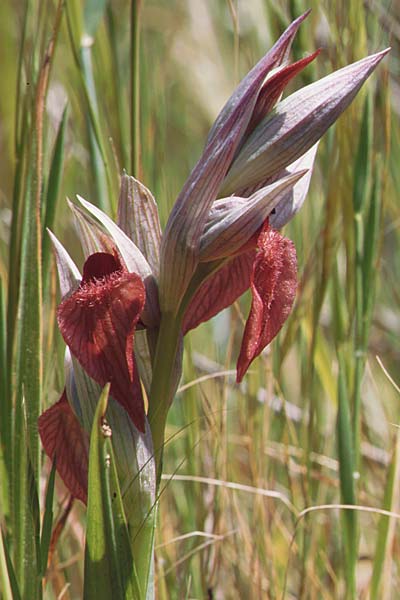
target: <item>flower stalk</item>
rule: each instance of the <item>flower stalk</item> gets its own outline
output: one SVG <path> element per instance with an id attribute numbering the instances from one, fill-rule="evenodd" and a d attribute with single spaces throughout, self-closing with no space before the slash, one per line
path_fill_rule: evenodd
<path id="1" fill-rule="evenodd" d="M 176 362 L 179 355 L 179 347 L 182 335 L 181 331 L 182 323 L 179 317 L 167 313 L 162 316 L 158 337 L 153 367 L 153 375 L 149 399 L 148 419 L 152 435 L 156 466 L 157 488 L 158 488 L 162 472 L 163 453 L 166 423 L 169 409 L 179 382 L 176 372 L 177 367 Z"/>

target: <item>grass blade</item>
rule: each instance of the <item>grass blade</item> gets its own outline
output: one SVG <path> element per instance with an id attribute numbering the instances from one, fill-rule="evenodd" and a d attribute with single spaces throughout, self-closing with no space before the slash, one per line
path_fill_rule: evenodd
<path id="1" fill-rule="evenodd" d="M 353 404 L 353 441 L 355 469 L 359 469 L 359 460 L 361 417 L 361 387 L 365 364 L 364 329 L 364 294 L 365 287 L 363 261 L 364 257 L 365 215 L 371 182 L 371 166 L 373 131 L 373 111 L 372 96 L 370 92 L 365 100 L 354 173 L 353 194 L 354 228 L 353 232 L 355 249 L 354 264 L 355 298 L 355 337 L 354 358 L 355 362 Z"/>
<path id="2" fill-rule="evenodd" d="M 338 446 L 341 501 L 345 504 L 356 504 L 354 488 L 354 466 L 352 434 L 349 401 L 348 388 L 345 377 L 345 364 L 342 350 L 338 350 L 339 366 L 338 395 L 338 411 L 337 424 Z M 345 570 L 347 597 L 348 600 L 356 598 L 356 569 L 358 544 L 357 521 L 355 512 L 351 511 L 344 511 L 342 517 L 343 521 L 343 543 L 345 558 Z"/>
<path id="3" fill-rule="evenodd" d="M 9 515 L 9 479 L 11 475 L 11 455 L 12 441 L 11 421 L 10 417 L 11 411 L 11 394 L 9 394 L 8 383 L 7 346 L 6 312 L 5 289 L 2 277 L 0 280 L 0 371 L 2 375 L 0 378 L 0 398 L 2 399 L 0 403 L 0 481 L 3 482 L 0 488 L 0 505 L 4 514 Z M 3 516 L 0 512 L 0 517 Z"/>
<path id="4" fill-rule="evenodd" d="M 378 159 L 373 178 L 369 210 L 366 222 L 363 257 L 363 348 L 367 348 L 369 332 L 372 320 L 372 315 L 375 299 L 376 277 L 379 254 L 380 239 L 382 232 L 381 228 L 382 196 L 382 183 L 383 167 L 381 161 Z"/>
<path id="5" fill-rule="evenodd" d="M 45 510 L 43 520 L 40 543 L 41 563 L 41 574 L 43 578 L 45 576 L 48 558 L 50 544 L 53 520 L 53 508 L 54 492 L 56 468 L 56 463 L 54 460 L 48 480 L 45 502 Z"/>
<path id="6" fill-rule="evenodd" d="M 370 596 L 371 600 L 379 600 L 387 597 L 383 592 L 388 585 L 386 581 L 390 581 L 390 569 L 386 567 L 388 578 L 382 582 L 382 578 L 385 568 L 385 562 L 389 563 L 389 558 L 394 537 L 393 520 L 386 516 L 381 516 L 378 528 L 378 533 L 375 550 L 372 575 L 370 589 Z M 396 511 L 396 504 L 398 501 L 398 483 L 400 479 L 400 432 L 398 432 L 396 438 L 396 443 L 389 469 L 386 483 L 382 508 L 389 511 Z"/>
<path id="7" fill-rule="evenodd" d="M 131 37 L 130 60 L 131 94 L 131 175 L 140 178 L 140 21 L 142 0 L 131 0 L 131 14 L 130 33 Z"/>
<path id="8" fill-rule="evenodd" d="M 108 401 L 109 385 L 107 385 L 100 396 L 93 423 L 90 444 L 87 520 L 87 531 L 85 555 L 85 567 L 84 598 L 88 600 L 95 598 L 99 600 L 107 600 L 112 597 L 117 600 L 127 598 L 140 599 L 138 585 L 134 596 L 130 590 L 130 580 L 126 581 L 127 569 L 126 555 L 121 558 L 121 551 L 125 553 L 129 544 L 124 533 L 125 522 L 119 490 L 114 490 L 114 499 L 111 498 L 111 481 L 116 485 L 116 477 L 111 457 L 110 430 L 104 419 Z M 117 519 L 114 518 L 113 503 L 116 507 Z"/>
<path id="9" fill-rule="evenodd" d="M 68 107 L 65 106 L 57 134 L 51 163 L 46 195 L 44 206 L 45 213 L 42 234 L 42 248 L 43 282 L 44 296 L 46 293 L 50 274 L 51 242 L 50 237 L 45 233 L 47 229 L 53 229 L 62 174 L 64 161 L 64 152 L 65 134 L 68 117 Z"/>
<path id="10" fill-rule="evenodd" d="M 19 590 L 14 570 L 8 550 L 7 544 L 0 527 L 0 589 L 4 596 L 4 600 L 21 600 L 21 596 Z"/>
<path id="11" fill-rule="evenodd" d="M 97 7 L 90 1 L 83 12 L 81 3 L 75 1 L 68 3 L 66 9 L 68 29 L 72 51 L 80 79 L 88 111 L 88 130 L 91 164 L 95 182 L 95 188 L 97 199 L 97 203 L 102 210 L 109 211 L 111 206 L 112 195 L 112 185 L 107 156 L 105 147 L 103 130 L 100 125 L 98 103 L 92 61 L 92 46 L 95 30 L 104 14 L 106 3 L 99 2 Z"/>
<path id="12" fill-rule="evenodd" d="M 131 549 L 130 540 L 127 521 L 124 509 L 121 491 L 120 489 L 113 449 L 111 444 L 106 439 L 106 444 L 111 457 L 110 466 L 110 487 L 112 491 L 112 508 L 115 527 L 117 558 L 126 599 L 140 599 L 142 596 L 139 585 L 139 582 Z"/>
<path id="13" fill-rule="evenodd" d="M 34 565 L 37 568 L 33 569 L 31 564 L 32 578 L 35 576 L 35 590 L 29 588 L 29 594 L 32 599 L 36 598 L 40 599 L 42 597 L 41 578 L 41 562 L 40 539 L 40 510 L 38 492 L 38 487 L 30 456 L 29 447 L 27 460 L 28 468 L 28 493 L 29 505 L 31 513 L 33 535 L 34 535 L 35 560 Z"/>

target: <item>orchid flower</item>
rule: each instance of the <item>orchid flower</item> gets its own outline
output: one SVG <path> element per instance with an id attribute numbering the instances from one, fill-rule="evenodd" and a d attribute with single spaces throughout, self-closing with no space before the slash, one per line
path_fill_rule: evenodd
<path id="1" fill-rule="evenodd" d="M 363 59 L 303 88 L 281 101 L 282 92 L 290 80 L 316 58 L 317 52 L 292 64 L 288 63 L 289 48 L 306 13 L 292 23 L 272 48 L 244 78 L 221 111 L 210 131 L 203 153 L 186 182 L 173 208 L 164 231 L 160 227 L 156 203 L 150 191 L 132 176 L 122 175 L 117 224 L 93 205 L 78 197 L 80 206 L 71 205 L 86 258 L 82 276 L 61 244 L 53 237 L 63 300 L 58 309 L 59 328 L 72 356 L 68 358 L 66 387 L 59 402 L 40 416 L 39 429 L 45 451 L 52 457 L 57 453 L 57 468 L 72 494 L 85 502 L 87 491 L 87 437 L 94 409 L 88 388 L 90 382 L 99 389 L 110 381 L 112 401 L 132 426 L 124 431 L 128 445 L 140 442 L 148 454 L 161 452 L 167 412 L 179 382 L 183 335 L 230 305 L 247 290 L 251 290 L 252 302 L 237 363 L 237 381 L 242 380 L 250 364 L 275 337 L 290 314 L 297 289 L 297 264 L 294 244 L 278 231 L 300 210 L 307 193 L 319 139 L 351 102 L 364 82 L 386 54 L 386 50 Z M 128 468 L 121 457 L 121 474 L 129 478 Z M 161 466 L 160 459 L 155 466 L 159 478 Z M 145 413 L 144 393 L 149 404 Z"/>

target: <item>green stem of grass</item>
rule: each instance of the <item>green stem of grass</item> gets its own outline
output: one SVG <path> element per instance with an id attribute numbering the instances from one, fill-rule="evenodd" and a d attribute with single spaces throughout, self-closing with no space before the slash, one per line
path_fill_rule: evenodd
<path id="1" fill-rule="evenodd" d="M 125 98 L 123 82 L 124 79 L 118 56 L 118 31 L 114 11 L 110 3 L 107 7 L 107 19 L 108 35 L 110 43 L 110 49 L 112 62 L 112 66 L 114 73 L 115 97 L 115 102 L 118 125 L 119 138 L 114 141 L 119 144 L 120 159 L 122 162 L 122 168 L 128 170 L 129 166 L 129 131 L 126 125 L 129 121 L 126 99 Z"/>
<path id="2" fill-rule="evenodd" d="M 338 388 L 338 411 L 337 426 L 340 484 L 342 502 L 345 504 L 355 504 L 354 477 L 354 457 L 348 389 L 346 378 L 346 364 L 343 351 L 339 347 L 338 352 L 339 367 Z M 356 572 L 358 545 L 358 537 L 356 513 L 353 511 L 344 511 L 343 518 L 343 543 L 345 559 L 344 566 L 346 585 L 346 600 L 355 600 L 356 596 Z"/>
<path id="3" fill-rule="evenodd" d="M 353 407 L 353 427 L 354 469 L 359 471 L 360 453 L 361 407 L 361 386 L 364 372 L 365 358 L 364 359 L 365 350 L 363 346 L 363 289 L 364 285 L 363 278 L 363 258 L 364 226 L 361 212 L 356 212 L 354 219 L 355 257 L 355 338 L 354 359 L 355 363 L 354 378 Z"/>
<path id="4" fill-rule="evenodd" d="M 82 40 L 77 40 L 75 33 L 77 29 L 77 20 L 72 3 L 66 3 L 66 18 L 69 36 L 73 57 L 76 65 L 87 107 L 88 119 L 90 152 L 94 176 L 96 184 L 96 193 L 98 194 L 97 203 L 101 209 L 107 212 L 112 208 L 113 191 L 113 187 L 104 139 L 104 135 L 102 130 L 98 106 L 96 87 L 92 63 L 92 51 L 90 43 L 88 46 L 82 45 Z"/>
<path id="5" fill-rule="evenodd" d="M 131 85 L 131 174 L 136 177 L 140 177 L 140 19 L 142 0 L 131 0 L 131 38 L 130 61 Z"/>
<path id="6" fill-rule="evenodd" d="M 96 138 L 96 134 L 92 123 L 93 119 L 89 119 L 88 126 L 88 137 L 92 167 L 94 176 L 96 195 L 96 202 L 102 210 L 110 210 L 110 199 L 108 198 L 109 184 L 107 177 L 107 160 L 105 156 L 105 149 L 101 147 Z M 92 55 L 92 47 L 89 45 L 80 47 L 80 61 L 82 68 L 82 74 L 87 92 L 88 99 L 97 122 L 99 113 L 95 83 L 94 79 Z"/>
<path id="7" fill-rule="evenodd" d="M 360 467 L 360 455 L 361 405 L 361 386 L 364 372 L 366 345 L 364 341 L 365 315 L 364 299 L 365 291 L 364 257 L 365 251 L 365 216 L 368 205 L 368 197 L 371 184 L 371 170 L 373 127 L 373 107 L 372 96 L 370 92 L 365 100 L 355 165 L 353 195 L 354 224 L 353 229 L 355 253 L 354 271 L 355 285 L 355 328 L 354 351 L 354 380 L 353 403 L 353 433 L 354 467 L 357 472 Z"/>

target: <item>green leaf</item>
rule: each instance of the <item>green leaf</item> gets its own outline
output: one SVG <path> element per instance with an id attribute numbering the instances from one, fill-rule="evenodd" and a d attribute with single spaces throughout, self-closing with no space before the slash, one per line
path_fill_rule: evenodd
<path id="1" fill-rule="evenodd" d="M 27 461 L 28 467 L 28 496 L 31 514 L 34 538 L 36 557 L 36 579 L 38 586 L 37 598 L 41 596 L 41 586 L 40 582 L 41 564 L 40 539 L 40 509 L 38 493 L 38 487 L 30 455 L 29 448 L 28 449 L 28 457 Z M 33 590 L 29 590 L 29 594 L 33 599 Z"/>
<path id="2" fill-rule="evenodd" d="M 365 206 L 371 181 L 371 161 L 373 137 L 373 103 L 372 94 L 368 93 L 365 100 L 362 120 L 354 171 L 353 198 L 354 213 L 362 212 Z"/>
<path id="3" fill-rule="evenodd" d="M 353 230 L 355 254 L 354 259 L 354 282 L 355 304 L 354 312 L 355 320 L 355 332 L 354 347 L 355 363 L 353 401 L 353 431 L 354 465 L 355 470 L 359 469 L 359 459 L 361 419 L 361 385 L 364 372 L 365 360 L 363 341 L 364 323 L 364 304 L 363 295 L 365 291 L 365 283 L 363 270 L 365 238 L 365 215 L 368 204 L 367 200 L 371 183 L 371 164 L 373 129 L 373 114 L 372 95 L 368 94 L 365 101 L 354 171 L 353 196 L 354 224 Z"/>
<path id="4" fill-rule="evenodd" d="M 8 391 L 8 385 L 7 348 L 6 311 L 6 298 L 4 282 L 0 277 L 0 371 L 2 375 L 0 379 L 0 480 L 2 483 L 0 486 L 0 519 L 5 515 L 9 515 L 10 493 L 9 481 L 11 468 L 11 451 L 12 447 L 11 438 L 12 433 L 11 428 L 12 421 L 10 417 L 11 411 L 11 397 Z"/>
<path id="5" fill-rule="evenodd" d="M 97 202 L 102 209 L 110 209 L 110 200 L 113 196 L 112 182 L 111 182 L 103 131 L 100 125 L 98 104 L 92 60 L 92 37 L 104 10 L 103 0 L 89 2 L 89 7 L 84 6 L 85 14 L 83 12 L 81 3 L 75 0 L 71 0 L 66 6 L 67 24 L 74 58 L 77 66 L 83 93 L 87 103 L 88 129 L 91 165 L 94 176 L 94 183 L 96 192 Z M 100 5 L 97 11 L 96 4 Z"/>
<path id="6" fill-rule="evenodd" d="M 13 487 L 13 502 L 11 506 L 13 519 L 13 538 L 15 573 L 21 592 L 21 597 L 25 600 L 34 600 L 41 597 L 39 533 L 39 517 L 40 513 L 35 473 L 31 458 L 32 451 L 30 445 L 27 430 L 27 418 L 25 409 L 26 405 L 25 396 L 21 394 L 17 399 L 16 406 L 17 424 L 14 430 L 14 466 L 12 483 Z"/>
<path id="7" fill-rule="evenodd" d="M 54 223 L 62 173 L 64 161 L 64 151 L 65 133 L 68 114 L 67 105 L 66 105 L 63 112 L 54 147 L 45 202 L 44 204 L 45 212 L 43 231 L 42 254 L 44 289 L 47 288 L 49 274 L 50 252 L 51 245 L 49 236 L 45 234 L 46 229 L 52 229 Z"/>
<path id="8" fill-rule="evenodd" d="M 87 98 L 89 111 L 87 123 L 88 127 L 88 136 L 91 166 L 94 176 L 94 181 L 97 201 L 100 207 L 106 209 L 110 209 L 109 199 L 107 196 L 107 190 L 109 175 L 107 168 L 107 162 L 105 145 L 100 124 L 100 119 L 97 95 L 93 69 L 92 50 L 92 46 L 82 46 L 80 49 L 80 61 L 82 73 L 84 91 Z"/>
<path id="9" fill-rule="evenodd" d="M 115 527 L 117 555 L 118 563 L 121 573 L 123 586 L 125 589 L 125 598 L 141 598 L 142 595 L 140 591 L 139 582 L 131 550 L 130 539 L 127 521 L 124 509 L 121 491 L 120 489 L 113 448 L 108 439 L 106 441 L 111 458 L 110 467 L 110 486 L 112 493 L 112 505 Z"/>
<path id="10" fill-rule="evenodd" d="M 109 387 L 107 383 L 100 397 L 93 422 L 90 444 L 88 490 L 87 529 L 85 556 L 84 598 L 88 600 L 129 599 L 140 600 L 141 596 L 129 549 L 129 539 L 115 467 L 110 440 L 111 430 L 104 418 L 108 402 Z"/>
<path id="11" fill-rule="evenodd" d="M 156 514 L 155 506 L 156 498 L 156 489 L 154 455 L 151 436 L 148 424 L 146 424 L 146 431 L 144 435 L 136 429 L 125 411 L 111 396 L 108 401 L 107 414 L 107 421 L 114 433 L 112 443 L 119 483 L 122 493 L 125 516 L 128 523 L 130 543 L 139 579 L 141 589 L 145 590 L 150 585 L 151 571 L 154 549 L 154 530 Z M 87 375 L 76 360 L 72 359 L 66 381 L 67 393 L 81 418 L 83 426 L 88 432 L 93 421 L 97 401 L 102 389 Z M 84 402 L 80 402 L 80 398 L 84 398 Z"/>
<path id="12" fill-rule="evenodd" d="M 21 598 L 14 570 L 8 550 L 7 543 L 3 536 L 3 533 L 0 527 L 0 589 L 3 595 L 3 600 L 21 600 Z"/>
<path id="13" fill-rule="evenodd" d="M 3 400 L 0 404 L 0 439 L 4 445 L 7 439 L 10 439 L 9 422 L 10 406 L 8 401 L 6 401 L 7 397 L 8 380 L 7 361 L 7 341 L 6 318 L 6 295 L 4 282 L 2 276 L 0 279 L 0 369 L 2 376 L 0 379 L 0 396 Z"/>
<path id="14" fill-rule="evenodd" d="M 38 596 L 38 555 L 37 532 L 32 519 L 32 509 L 36 512 L 37 494 L 36 483 L 38 479 L 40 451 L 37 424 L 40 408 L 43 375 L 42 362 L 42 294 L 41 261 L 41 231 L 39 197 L 39 184 L 36 177 L 35 162 L 37 147 L 37 140 L 33 138 L 30 156 L 30 167 L 27 175 L 26 192 L 23 204 L 19 293 L 18 313 L 16 323 L 15 382 L 15 409 L 13 425 L 13 471 L 11 481 L 12 511 L 14 544 L 14 561 L 16 574 L 23 600 L 32 600 Z"/>
<path id="15" fill-rule="evenodd" d="M 8 517 L 10 512 L 9 482 L 9 475 L 6 464 L 5 453 L 5 447 L 0 433 L 0 483 L 1 481 L 0 490 L 0 522 L 4 517 Z"/>
<path id="16" fill-rule="evenodd" d="M 355 504 L 354 477 L 354 461 L 352 436 L 348 389 L 346 384 L 345 369 L 345 364 L 342 349 L 338 350 L 339 367 L 338 390 L 338 409 L 337 426 L 340 484 L 341 497 L 344 504 Z M 356 569 L 358 540 L 357 535 L 357 521 L 355 512 L 350 510 L 343 511 L 343 543 L 345 558 L 344 566 L 345 570 L 347 593 L 347 598 L 355 598 L 355 591 L 356 587 L 355 578 L 355 569 Z"/>
<path id="17" fill-rule="evenodd" d="M 51 535 L 53 519 L 53 507 L 54 491 L 56 468 L 56 459 L 52 465 L 48 481 L 45 502 L 45 510 L 43 520 L 40 544 L 41 560 L 41 574 L 43 578 L 46 572 Z"/>
<path id="18" fill-rule="evenodd" d="M 379 598 L 385 597 L 380 586 L 381 581 L 386 559 L 391 551 L 390 548 L 393 542 L 394 531 L 390 532 L 390 523 L 391 519 L 387 516 L 382 515 L 380 519 L 374 559 L 370 590 L 370 596 L 371 600 L 379 600 Z M 398 483 L 400 476 L 400 433 L 398 432 L 395 446 L 387 477 L 382 508 L 389 511 L 396 511 L 396 499 Z"/>
<path id="19" fill-rule="evenodd" d="M 366 221 L 364 242 L 363 259 L 363 328 L 364 347 L 367 347 L 367 340 L 372 317 L 372 311 L 375 297 L 376 271 L 379 248 L 379 239 L 382 234 L 381 223 L 382 201 L 382 187 L 381 183 L 383 170 L 381 161 L 377 161 L 376 169 L 374 171 L 369 210 Z"/>

